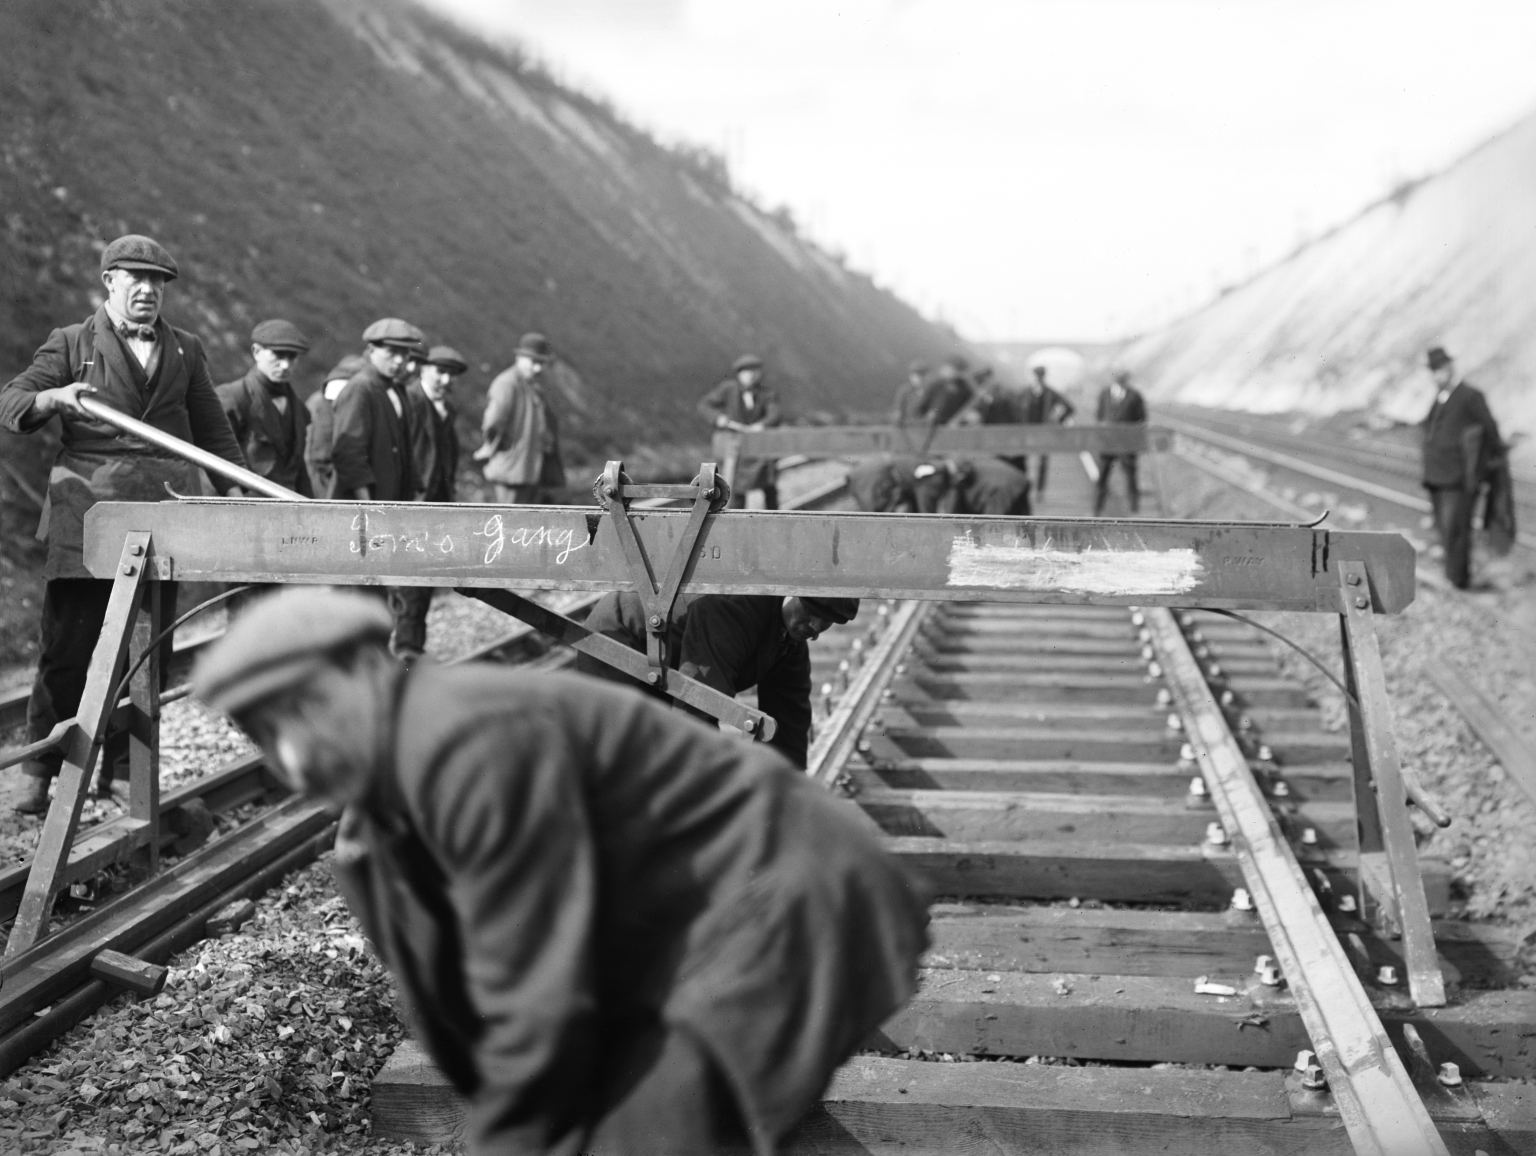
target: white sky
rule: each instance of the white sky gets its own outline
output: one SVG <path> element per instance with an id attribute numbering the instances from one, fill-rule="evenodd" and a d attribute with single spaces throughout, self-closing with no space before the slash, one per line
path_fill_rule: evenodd
<path id="1" fill-rule="evenodd" d="M 1144 330 L 1181 313 L 1387 193 L 1399 180 L 1438 169 L 1536 107 L 1536 4 L 1526 0 L 576 0 L 429 0 L 473 27 L 519 39 L 566 81 L 611 99 L 628 117 L 667 141 L 695 141 L 724 152 L 740 185 L 768 205 L 787 204 L 811 234 L 926 311 L 952 322 L 971 338 L 1095 339 Z"/>

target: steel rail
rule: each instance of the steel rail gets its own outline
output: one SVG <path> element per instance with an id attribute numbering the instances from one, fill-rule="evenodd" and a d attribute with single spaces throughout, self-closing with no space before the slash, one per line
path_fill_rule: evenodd
<path id="1" fill-rule="evenodd" d="M 1147 626 L 1211 797 L 1237 853 L 1246 879 L 1355 1149 L 1362 1156 L 1448 1156 L 1448 1150 L 1285 839 L 1172 613 L 1160 607 L 1145 610 Z"/>

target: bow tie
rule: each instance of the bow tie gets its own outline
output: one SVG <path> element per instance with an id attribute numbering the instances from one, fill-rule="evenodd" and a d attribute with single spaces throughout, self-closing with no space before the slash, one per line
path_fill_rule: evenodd
<path id="1" fill-rule="evenodd" d="M 157 340 L 157 329 L 152 325 L 141 325 L 125 322 L 117 325 L 116 332 L 125 340 L 135 340 L 152 343 Z"/>

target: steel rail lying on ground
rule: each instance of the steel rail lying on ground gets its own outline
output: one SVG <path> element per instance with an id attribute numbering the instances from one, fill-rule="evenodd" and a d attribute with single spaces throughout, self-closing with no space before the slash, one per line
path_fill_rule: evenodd
<path id="1" fill-rule="evenodd" d="M 1439 1156 L 1448 1152 L 1297 863 L 1281 834 L 1253 774 L 1170 611 L 1149 608 L 1145 616 L 1169 686 L 1185 719 L 1190 740 L 1227 834 L 1235 840 L 1243 871 L 1283 972 L 1297 1000 L 1307 1030 L 1358 1154 L 1384 1156 Z"/>
<path id="2" fill-rule="evenodd" d="M 897 455 L 1018 454 L 1087 452 L 1121 455 L 1167 450 L 1173 438 L 1169 430 L 1143 424 L 1099 424 L 1067 425 L 1040 423 L 1036 424 L 935 426 L 917 424 L 905 426 L 783 426 L 741 431 L 716 431 L 711 450 L 720 461 L 744 457 L 782 457 L 789 454 L 827 457 L 893 454 Z"/>

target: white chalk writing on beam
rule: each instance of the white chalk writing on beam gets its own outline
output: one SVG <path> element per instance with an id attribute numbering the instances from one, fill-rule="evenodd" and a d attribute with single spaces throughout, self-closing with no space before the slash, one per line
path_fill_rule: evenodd
<path id="1" fill-rule="evenodd" d="M 487 539 L 482 564 L 488 565 L 496 561 L 508 546 L 526 549 L 547 547 L 559 550 L 553 561 L 562 566 L 573 551 L 586 548 L 590 541 L 578 538 L 579 529 L 572 527 L 526 526 L 507 529 L 502 515 L 496 514 L 487 519 L 482 529 L 473 532 L 473 536 Z M 398 553 L 402 551 L 445 556 L 455 554 L 457 547 L 451 532 L 434 539 L 431 529 L 397 533 L 374 530 L 370 524 L 368 511 L 354 515 L 351 526 L 356 535 L 348 547 L 351 553 L 363 556 L 371 552 Z"/>

